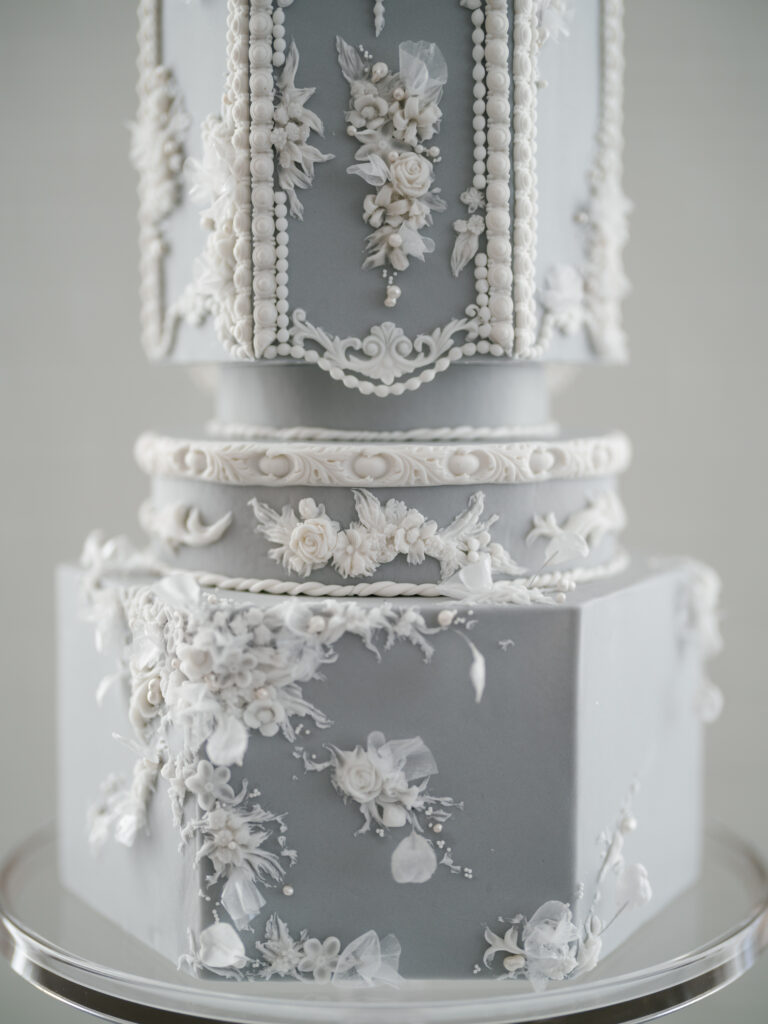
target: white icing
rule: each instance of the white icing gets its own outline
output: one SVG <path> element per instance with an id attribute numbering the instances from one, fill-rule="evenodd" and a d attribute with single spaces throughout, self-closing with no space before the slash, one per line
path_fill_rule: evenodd
<path id="1" fill-rule="evenodd" d="M 145 433 L 137 442 L 134 454 L 139 465 L 147 474 L 231 484 L 273 486 L 319 485 L 357 487 L 418 486 L 533 483 L 556 479 L 579 479 L 618 474 L 628 466 L 631 450 L 627 437 L 619 432 L 598 437 L 555 441 L 524 441 L 478 445 L 433 445 L 411 444 L 366 445 L 214 441 L 184 441 Z"/>
<path id="2" fill-rule="evenodd" d="M 545 551 L 546 565 L 555 566 L 574 559 L 588 556 L 591 550 L 608 533 L 623 530 L 626 524 L 626 514 L 618 495 L 612 491 L 606 491 L 592 497 L 585 508 L 571 514 L 561 526 L 553 513 L 534 517 L 534 525 L 526 539 L 528 546 L 541 538 L 549 540 Z"/>
<path id="3" fill-rule="evenodd" d="M 258 357 L 274 342 L 280 318 L 278 303 L 282 301 L 278 280 L 282 264 L 282 242 L 278 241 L 277 234 L 287 229 L 285 194 L 274 192 L 275 155 L 272 148 L 274 88 L 272 65 L 279 66 L 284 59 L 284 4 L 273 5 L 273 0 L 251 0 L 249 57 L 251 108 L 250 148 L 251 212 L 253 263 L 252 290 L 253 314 L 253 356 Z"/>
<path id="4" fill-rule="evenodd" d="M 601 110 L 594 162 L 589 175 L 589 198 L 583 210 L 577 211 L 575 219 L 585 228 L 585 254 L 582 266 L 557 265 L 550 268 L 538 297 L 543 310 L 536 344 L 530 354 L 540 356 L 546 352 L 556 332 L 572 335 L 585 326 L 597 356 L 618 361 L 626 356 L 626 340 L 621 321 L 621 303 L 629 288 L 621 257 L 628 237 L 628 217 L 631 206 L 622 190 L 623 110 L 623 0 L 602 0 L 602 29 L 603 63 L 601 90 Z M 561 0 L 547 0 L 541 14 L 540 33 L 542 37 L 562 31 L 567 11 Z"/>
<path id="5" fill-rule="evenodd" d="M 533 0 L 514 0 L 512 82 L 514 131 L 512 142 L 512 157 L 514 168 L 514 276 L 513 289 L 515 313 L 515 355 L 528 359 L 535 355 L 536 324 L 535 281 L 538 203 L 536 156 L 536 133 L 538 73 L 538 35 L 537 10 Z"/>
<path id="6" fill-rule="evenodd" d="M 486 926 L 484 937 L 488 946 L 483 958 L 485 968 L 493 968 L 497 955 L 501 954 L 505 977 L 517 980 L 528 980 L 536 991 L 544 990 L 549 983 L 572 979 L 593 970 L 599 961 L 603 934 L 623 912 L 643 906 L 652 899 L 652 890 L 645 867 L 638 863 L 626 863 L 623 850 L 625 838 L 638 827 L 626 804 L 614 829 L 600 836 L 602 858 L 597 876 L 595 892 L 591 903 L 579 920 L 575 920 L 573 907 L 558 900 L 547 901 L 528 918 L 520 913 L 512 918 L 502 937 Z M 598 909 L 603 916 L 607 910 L 611 915 L 607 922 L 597 915 Z"/>
<path id="7" fill-rule="evenodd" d="M 262 889 L 281 885 L 297 854 L 287 847 L 283 817 L 263 807 L 247 779 L 237 793 L 231 785 L 230 767 L 243 763 L 248 742 L 296 741 L 298 722 L 309 718 L 317 729 L 331 725 L 326 716 L 306 699 L 302 688 L 320 675 L 321 667 L 336 658 L 333 645 L 346 633 L 359 637 L 372 652 L 378 653 L 374 641 L 380 639 L 387 650 L 400 640 L 415 644 L 428 658 L 433 650 L 426 637 L 435 632 L 414 609 L 398 610 L 386 605 L 364 609 L 352 603 L 327 602 L 311 606 L 288 602 L 266 609 L 244 606 L 222 597 L 205 596 L 187 573 L 168 576 L 153 584 L 130 584 L 133 574 L 145 578 L 153 563 L 120 541 L 105 543 L 96 536 L 85 545 L 83 597 L 86 615 L 96 626 L 100 647 L 116 658 L 116 676 L 130 693 L 128 716 L 139 754 L 131 782 L 110 778 L 90 815 L 91 843 L 97 847 L 113 833 L 118 841 L 129 846 L 147 826 L 147 811 L 160 774 L 167 783 L 172 813 L 183 843 L 196 842 L 196 862 L 211 866 L 205 882 L 207 890 L 221 883 L 220 905 L 240 932 L 265 905 Z M 379 764 L 390 764 L 387 793 L 377 796 L 377 807 L 388 805 L 387 822 L 405 807 L 412 822 L 426 806 L 440 808 L 453 802 L 427 797 L 411 780 L 432 774 L 429 759 L 416 741 L 378 745 Z M 130 585 L 119 587 L 106 581 L 106 576 L 126 574 Z M 401 775 L 407 785 L 398 789 Z"/>
<path id="8" fill-rule="evenodd" d="M 357 803 L 364 822 L 357 835 L 367 832 L 376 824 L 378 834 L 385 835 L 390 830 L 410 826 L 412 832 L 398 844 L 391 856 L 391 870 L 394 880 L 400 884 L 421 884 L 429 880 L 437 869 L 438 862 L 432 841 L 422 835 L 427 819 L 433 831 L 437 826 L 441 831 L 457 802 L 449 798 L 435 798 L 426 791 L 430 777 L 439 771 L 431 752 L 420 737 L 387 742 L 382 732 L 372 732 L 367 738 L 365 747 L 359 745 L 350 751 L 328 746 L 329 759 L 323 763 L 304 757 L 307 771 L 330 771 L 332 784 L 344 801 Z"/>
<path id="9" fill-rule="evenodd" d="M 145 501 L 139 509 L 139 520 L 143 528 L 148 534 L 161 540 L 174 550 L 180 546 L 195 547 L 204 547 L 215 543 L 225 534 L 232 522 L 232 513 L 228 512 L 215 522 L 207 525 L 203 522 L 200 510 L 195 507 L 179 503 L 158 507 L 150 501 Z"/>
<path id="10" fill-rule="evenodd" d="M 374 0 L 373 8 L 374 16 L 374 23 L 375 33 L 378 38 L 385 26 L 385 5 L 384 0 Z"/>
<path id="11" fill-rule="evenodd" d="M 469 426 L 450 427 L 416 428 L 408 430 L 376 431 L 335 429 L 299 426 L 279 428 L 263 425 L 240 424 L 218 421 L 209 421 L 205 431 L 214 438 L 232 440 L 317 441 L 336 441 L 384 443 L 410 441 L 453 441 L 484 440 L 497 441 L 539 437 L 546 438 L 555 436 L 559 430 L 558 424 L 553 422 L 528 426 L 475 427 Z"/>
<path id="12" fill-rule="evenodd" d="M 541 572 L 525 580 L 493 580 L 487 555 L 442 583 L 406 583 L 384 580 L 367 583 L 336 585 L 307 580 L 301 581 L 228 577 L 221 574 L 195 571 L 188 574 L 202 587 L 254 594 L 261 593 L 291 597 L 302 596 L 337 599 L 374 597 L 387 599 L 403 597 L 446 598 L 472 603 L 490 603 L 523 605 L 560 603 L 577 584 L 610 578 L 624 571 L 629 561 L 625 552 L 619 552 L 613 559 L 598 566 L 580 567 L 565 571 Z M 173 568 L 154 561 L 152 570 L 163 573 L 174 572 Z"/>
<path id="13" fill-rule="evenodd" d="M 131 139 L 131 158 L 138 175 L 141 321 L 142 341 L 147 354 L 155 358 L 166 354 L 168 346 L 163 330 L 164 278 L 164 259 L 166 248 L 162 225 L 179 201 L 181 194 L 181 171 L 184 154 L 184 143 L 189 121 L 171 71 L 161 63 L 160 0 L 140 0 L 138 11 L 138 108 Z"/>
<path id="14" fill-rule="evenodd" d="M 277 97 L 273 113 L 274 125 L 271 134 L 271 142 L 275 152 L 278 183 L 287 196 L 291 214 L 300 219 L 303 215 L 303 207 L 297 195 L 297 190 L 311 187 L 314 177 L 314 165 L 332 159 L 332 155 L 322 153 L 308 141 L 312 132 L 322 136 L 324 131 L 322 121 L 305 106 L 316 90 L 299 88 L 294 84 L 299 62 L 299 54 L 296 44 L 292 43 L 277 83 Z"/>
<path id="15" fill-rule="evenodd" d="M 283 310 L 278 312 L 277 341 L 264 348 L 257 346 L 257 353 L 267 358 L 288 357 L 317 365 L 349 388 L 380 397 L 414 391 L 459 360 L 476 356 L 513 354 L 512 247 L 510 240 L 510 88 L 508 35 L 509 23 L 505 0 L 461 0 L 472 11 L 473 39 L 479 30 L 486 45 L 476 47 L 473 85 L 475 120 L 481 118 L 483 141 L 476 144 L 472 189 L 476 191 L 485 205 L 485 232 L 491 240 L 487 252 L 475 253 L 476 300 L 464 311 L 466 315 L 411 340 L 391 322 L 373 326 L 366 338 L 342 338 L 309 321 L 300 307 L 287 314 L 288 244 L 279 247 L 275 271 L 284 281 Z M 400 294 L 400 287 L 386 274 L 385 304 L 392 308 Z M 406 137 L 415 122 L 401 110 L 395 130 Z M 379 61 L 370 68 L 370 74 L 384 81 L 390 70 Z M 365 160 L 363 175 L 376 175 L 377 161 Z M 349 47 L 349 70 L 356 72 L 359 59 L 356 52 Z M 386 116 L 364 106 L 366 119 Z M 376 219 L 375 202 L 371 196 L 370 216 Z M 484 140 L 487 125 L 488 147 Z"/>
<path id="16" fill-rule="evenodd" d="M 499 544 L 492 542 L 490 530 L 499 517 L 493 516 L 483 521 L 484 495 L 479 491 L 470 500 L 466 510 L 458 515 L 449 526 L 442 528 L 415 509 L 391 498 L 383 506 L 375 495 L 363 490 L 355 490 L 354 497 L 358 520 L 343 528 L 326 514 L 324 507 L 309 499 L 299 502 L 298 513 L 288 504 L 279 513 L 256 498 L 249 503 L 258 522 L 257 530 L 275 545 L 269 552 L 271 558 L 289 571 L 307 577 L 314 571 L 330 564 L 343 578 L 371 576 L 377 569 L 403 555 L 410 564 L 420 564 L 427 558 L 439 561 L 441 579 L 446 580 L 484 553 L 490 555 L 493 571 L 509 575 L 523 575 L 526 570 L 517 564 Z"/>
<path id="17" fill-rule="evenodd" d="M 722 652 L 723 642 L 720 627 L 721 614 L 720 605 L 721 583 L 719 576 L 714 570 L 700 562 L 690 561 L 685 565 L 688 570 L 688 581 L 684 597 L 682 632 L 685 647 L 692 649 L 695 655 L 705 663 Z M 703 722 L 710 724 L 718 719 L 724 706 L 723 691 L 704 673 L 699 688 L 697 710 Z"/>
<path id="18" fill-rule="evenodd" d="M 355 48 L 342 39 L 336 38 L 340 68 L 350 87 L 350 105 L 346 115 L 347 131 L 360 145 L 355 154 L 358 163 L 348 167 L 348 173 L 359 176 L 377 191 L 365 197 L 363 219 L 373 230 L 366 240 L 367 255 L 363 268 L 384 268 L 384 273 L 406 271 L 412 258 L 422 260 L 435 249 L 434 241 L 420 233 L 432 224 L 432 213 L 445 209 L 445 204 L 434 185 L 434 164 L 439 157 L 439 148 L 427 144 L 438 132 L 442 115 L 439 102 L 447 77 L 447 65 L 436 44 L 405 42 L 399 46 L 399 69 L 394 73 L 382 62 L 372 64 Z M 401 291 L 389 276 L 385 306 L 394 306 Z"/>
<path id="19" fill-rule="evenodd" d="M 202 123 L 202 159 L 187 161 L 187 174 L 191 182 L 190 195 L 202 204 L 201 224 L 207 235 L 205 249 L 195 266 L 193 282 L 168 311 L 165 329 L 169 348 L 180 316 L 199 326 L 210 314 L 214 317 L 216 334 L 225 349 L 236 358 L 253 358 L 253 259 L 255 252 L 251 236 L 251 155 L 250 148 L 251 118 L 249 94 L 249 0 L 227 0 L 227 79 L 219 116 L 209 116 Z"/>
<path id="20" fill-rule="evenodd" d="M 309 936 L 305 930 L 294 940 L 287 925 L 274 913 L 266 923 L 263 939 L 255 943 L 256 957 L 246 957 L 244 945 L 237 932 L 227 923 L 216 923 L 203 930 L 197 938 L 190 932 L 191 953 L 181 958 L 180 965 L 191 969 L 196 973 L 210 972 L 233 981 L 266 980 L 276 977 L 325 984 L 360 986 L 371 986 L 379 984 L 398 985 L 403 981 L 398 972 L 401 949 L 396 937 L 389 935 L 382 939 L 372 930 L 355 939 L 343 949 L 340 940 L 333 936 L 320 940 Z"/>

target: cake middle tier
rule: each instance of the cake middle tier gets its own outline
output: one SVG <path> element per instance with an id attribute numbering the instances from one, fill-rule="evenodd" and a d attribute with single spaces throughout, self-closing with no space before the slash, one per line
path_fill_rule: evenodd
<path id="1" fill-rule="evenodd" d="M 341 596 L 483 596 L 516 603 L 551 602 L 575 582 L 607 576 L 622 569 L 625 559 L 618 540 L 626 518 L 617 490 L 617 477 L 627 466 L 631 451 L 625 435 L 498 442 L 388 443 L 343 442 L 321 443 L 280 440 L 179 440 L 147 434 L 136 445 L 137 462 L 152 478 L 151 498 L 140 509 L 141 524 L 152 538 L 154 553 L 164 568 L 198 572 L 202 582 L 246 591 Z"/>

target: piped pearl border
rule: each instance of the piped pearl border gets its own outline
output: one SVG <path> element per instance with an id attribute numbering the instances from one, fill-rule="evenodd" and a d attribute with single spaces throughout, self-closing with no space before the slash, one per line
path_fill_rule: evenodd
<path id="1" fill-rule="evenodd" d="M 536 4 L 531 0 L 515 0 L 514 12 L 512 82 L 514 107 L 513 114 L 513 177 L 515 198 L 513 248 L 515 323 L 515 355 L 530 359 L 536 340 L 537 320 L 535 272 L 537 247 L 537 186 L 536 141 L 538 56 Z"/>
<path id="2" fill-rule="evenodd" d="M 272 65 L 280 51 L 275 48 L 278 39 L 273 40 L 276 30 L 275 20 L 282 10 L 272 12 L 272 0 L 251 0 L 250 27 L 250 49 L 251 136 L 250 134 L 253 223 L 253 317 L 254 327 L 253 350 L 257 358 L 274 341 L 277 293 L 273 178 L 274 174 L 274 157 L 271 142 L 273 119 L 273 82 Z"/>
<path id="3" fill-rule="evenodd" d="M 579 479 L 614 475 L 625 470 L 631 458 L 631 445 L 625 434 L 614 433 L 598 437 L 553 441 L 522 441 L 494 444 L 411 444 L 367 445 L 178 440 L 149 433 L 141 436 L 134 447 L 138 467 L 150 475 L 246 486 L 417 487 L 425 486 L 532 483 L 558 479 Z"/>
<path id="4" fill-rule="evenodd" d="M 235 154 L 235 211 L 233 226 L 235 236 L 234 255 L 234 321 L 230 326 L 233 340 L 231 353 L 238 358 L 254 358 L 252 215 L 251 174 L 250 47 L 250 0 L 228 0 L 227 29 L 227 84 L 225 100 L 229 107 L 233 128 L 232 144 Z M 269 54 L 271 67 L 271 47 Z"/>

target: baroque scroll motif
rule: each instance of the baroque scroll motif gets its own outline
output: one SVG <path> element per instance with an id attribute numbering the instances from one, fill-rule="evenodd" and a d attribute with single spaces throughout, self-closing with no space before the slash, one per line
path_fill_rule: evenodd
<path id="1" fill-rule="evenodd" d="M 139 509 L 139 520 L 142 527 L 148 534 L 161 540 L 174 550 L 181 546 L 197 548 L 212 545 L 222 538 L 229 528 L 233 519 L 232 513 L 228 512 L 213 523 L 205 524 L 198 508 L 181 503 L 174 503 L 163 506 L 157 506 L 151 501 L 145 501 Z"/>

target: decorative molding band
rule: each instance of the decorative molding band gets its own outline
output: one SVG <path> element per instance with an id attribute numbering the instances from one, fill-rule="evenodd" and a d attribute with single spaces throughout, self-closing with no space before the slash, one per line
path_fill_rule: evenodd
<path id="1" fill-rule="evenodd" d="M 273 443 L 180 440 L 151 434 L 141 435 L 134 449 L 139 468 L 151 475 L 247 486 L 419 487 L 424 486 L 533 483 L 557 479 L 579 479 L 614 475 L 626 469 L 631 456 L 631 445 L 625 434 L 615 433 L 598 437 L 553 441 L 523 441 L 472 446 L 407 444 L 358 446 L 341 444 Z"/>
<path id="2" fill-rule="evenodd" d="M 555 437 L 559 431 L 559 425 L 553 421 L 539 425 L 487 427 L 460 426 L 456 427 L 416 428 L 409 430 L 379 431 L 358 431 L 299 426 L 288 428 L 278 428 L 261 425 L 239 424 L 213 420 L 207 424 L 206 431 L 212 438 L 224 440 L 270 441 L 294 442 L 299 441 L 322 442 L 336 441 L 365 443 L 479 441 L 498 441 Z"/>
<path id="3" fill-rule="evenodd" d="M 490 590 L 473 595 L 471 588 L 461 590 L 450 582 L 413 584 L 385 580 L 359 584 L 324 584 L 309 580 L 246 579 L 205 572 L 185 571 L 201 587 L 244 593 L 294 597 L 302 596 L 318 598 L 413 598 L 462 600 L 504 604 L 561 603 L 569 591 L 579 584 L 607 579 L 624 571 L 630 562 L 626 552 L 621 551 L 610 561 L 599 566 L 578 568 L 568 571 L 541 573 L 524 580 L 494 580 Z M 178 572 L 178 570 L 158 564 L 156 569 L 162 573 Z M 537 593 L 549 598 L 544 601 L 537 600 Z"/>

